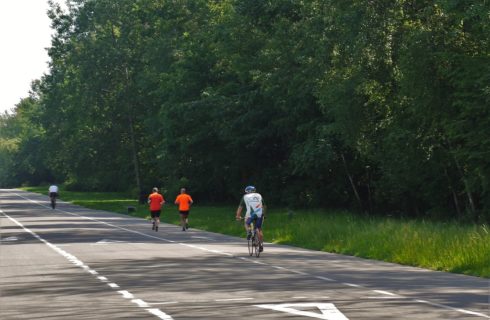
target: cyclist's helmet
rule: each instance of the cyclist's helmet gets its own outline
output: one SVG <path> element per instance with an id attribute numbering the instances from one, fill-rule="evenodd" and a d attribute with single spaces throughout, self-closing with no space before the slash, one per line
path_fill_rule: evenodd
<path id="1" fill-rule="evenodd" d="M 247 186 L 245 189 L 245 193 L 251 193 L 256 192 L 256 188 L 253 186 Z"/>

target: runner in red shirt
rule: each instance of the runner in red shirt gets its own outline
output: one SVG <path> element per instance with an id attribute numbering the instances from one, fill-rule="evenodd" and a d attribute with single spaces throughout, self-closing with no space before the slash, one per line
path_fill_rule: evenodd
<path id="1" fill-rule="evenodd" d="M 153 193 L 149 195 L 148 200 L 152 220 L 153 224 L 152 230 L 158 231 L 158 227 L 160 222 L 160 217 L 162 205 L 166 202 L 165 201 L 162 195 L 158 193 L 158 188 L 154 187 L 152 191 Z"/>
<path id="2" fill-rule="evenodd" d="M 190 195 L 187 194 L 185 188 L 181 188 L 180 193 L 181 194 L 177 196 L 175 202 L 179 207 L 179 211 L 181 218 L 182 231 L 186 231 L 188 228 L 188 218 L 190 210 L 190 206 L 193 204 L 193 200 Z"/>

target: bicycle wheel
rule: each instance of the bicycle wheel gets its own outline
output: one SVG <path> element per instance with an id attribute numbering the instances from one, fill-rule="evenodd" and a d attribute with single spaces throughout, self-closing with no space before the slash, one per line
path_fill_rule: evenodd
<path id="1" fill-rule="evenodd" d="M 259 245 L 260 247 L 260 242 L 258 238 L 258 236 L 254 238 L 254 246 L 255 256 L 258 257 L 260 256 L 260 252 Z"/>
<path id="2" fill-rule="evenodd" d="M 252 256 L 254 253 L 254 248 L 255 236 L 253 235 L 248 241 L 248 248 L 249 256 Z"/>

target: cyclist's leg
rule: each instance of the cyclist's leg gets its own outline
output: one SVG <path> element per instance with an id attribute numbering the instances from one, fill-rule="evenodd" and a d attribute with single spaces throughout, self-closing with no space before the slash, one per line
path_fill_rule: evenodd
<path id="1" fill-rule="evenodd" d="M 246 217 L 245 220 L 244 224 L 246 232 L 247 232 L 247 240 L 250 240 L 251 236 L 251 229 L 252 217 Z"/>
<path id="2" fill-rule="evenodd" d="M 263 251 L 263 233 L 262 228 L 263 216 L 259 218 L 257 216 L 257 218 L 255 222 L 257 230 L 258 237 L 260 246 L 260 251 Z"/>

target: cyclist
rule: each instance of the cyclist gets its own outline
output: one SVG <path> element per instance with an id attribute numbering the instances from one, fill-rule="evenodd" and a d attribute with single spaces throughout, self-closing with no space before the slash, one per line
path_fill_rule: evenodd
<path id="1" fill-rule="evenodd" d="M 244 225 L 247 232 L 247 239 L 250 240 L 252 233 L 251 227 L 251 223 L 253 222 L 258 232 L 258 237 L 260 244 L 259 251 L 262 252 L 263 250 L 263 238 L 262 223 L 265 216 L 265 211 L 266 207 L 263 199 L 261 195 L 256 192 L 256 188 L 253 186 L 247 186 L 245 189 L 245 194 L 242 198 L 236 212 L 236 219 L 240 221 L 243 209 L 246 208 L 245 221 Z"/>
<path id="2" fill-rule="evenodd" d="M 55 185 L 54 184 L 50 186 L 48 190 L 49 192 L 49 196 L 51 201 L 51 205 L 52 209 L 55 209 L 56 203 L 56 199 L 58 196 L 59 188 Z"/>
<path id="3" fill-rule="evenodd" d="M 186 193 L 186 189 L 185 188 L 181 188 L 180 190 L 180 194 L 176 197 L 176 199 L 174 203 L 179 206 L 179 210 L 181 221 L 182 231 L 186 231 L 189 227 L 188 222 L 188 218 L 190 210 L 191 205 L 193 204 L 193 200 L 191 196 L 190 195 Z"/>
<path id="4" fill-rule="evenodd" d="M 148 198 L 148 202 L 150 207 L 150 211 L 152 220 L 152 230 L 158 231 L 158 226 L 159 228 L 161 210 L 162 206 L 165 202 L 164 198 L 163 197 L 159 192 L 158 194 L 158 188 L 154 187 L 152 190 L 152 194 L 150 194 Z"/>

